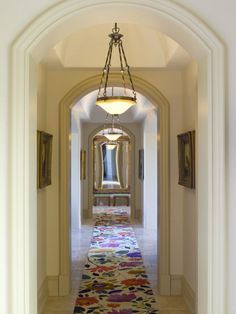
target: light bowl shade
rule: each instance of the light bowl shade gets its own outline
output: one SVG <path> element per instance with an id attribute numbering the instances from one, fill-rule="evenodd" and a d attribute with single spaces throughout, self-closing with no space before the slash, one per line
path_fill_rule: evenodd
<path id="1" fill-rule="evenodd" d="M 105 133 L 104 135 L 108 140 L 112 141 L 116 141 L 122 134 L 121 133 L 117 133 L 113 132 L 114 133 Z"/>
<path id="2" fill-rule="evenodd" d="M 109 150 L 113 150 L 117 145 L 115 143 L 113 144 L 106 144 L 106 148 Z"/>
<path id="3" fill-rule="evenodd" d="M 129 108 L 135 104 L 136 104 L 136 99 L 135 97 L 121 96 L 108 96 L 106 97 L 98 97 L 96 103 L 96 104 L 102 108 L 108 113 L 113 115 L 118 114 L 118 115 L 123 113 L 127 111 Z"/>

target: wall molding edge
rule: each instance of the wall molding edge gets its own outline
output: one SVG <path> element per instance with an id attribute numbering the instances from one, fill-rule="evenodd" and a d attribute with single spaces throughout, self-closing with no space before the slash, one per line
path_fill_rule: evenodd
<path id="1" fill-rule="evenodd" d="M 47 279 L 48 295 L 49 296 L 59 296 L 59 276 L 48 276 Z"/>
<path id="2" fill-rule="evenodd" d="M 171 295 L 182 295 L 182 287 L 183 279 L 183 275 L 175 274 L 170 276 L 170 283 Z"/>
<path id="3" fill-rule="evenodd" d="M 182 280 L 182 294 L 185 302 L 187 306 L 188 310 L 190 314 L 195 314 L 196 312 L 195 307 L 196 309 L 196 295 L 195 293 L 183 275 Z"/>
<path id="4" fill-rule="evenodd" d="M 38 290 L 38 300 L 37 302 L 38 314 L 42 314 L 43 310 L 49 294 L 48 291 L 48 280 L 46 276 L 43 282 Z"/>

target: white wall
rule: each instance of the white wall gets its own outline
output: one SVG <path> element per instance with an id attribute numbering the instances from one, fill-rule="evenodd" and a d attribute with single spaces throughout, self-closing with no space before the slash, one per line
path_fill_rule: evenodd
<path id="1" fill-rule="evenodd" d="M 76 114 L 72 109 L 71 118 L 71 227 L 73 231 L 81 227 L 81 212 L 82 198 L 81 191 L 80 168 L 80 153 L 82 145 L 81 146 L 82 133 L 81 135 L 82 130 L 80 125 L 80 121 L 79 117 L 75 116 Z"/>
<path id="2" fill-rule="evenodd" d="M 143 123 L 143 138 L 144 160 L 144 179 L 142 183 L 143 187 L 143 223 L 145 228 L 157 230 L 158 220 L 157 222 L 158 212 L 158 181 L 157 183 L 158 175 L 158 167 L 157 134 L 158 127 L 157 124 L 157 113 L 153 110 L 148 112 L 146 117 Z"/>
<path id="3" fill-rule="evenodd" d="M 47 193 L 47 188 L 37 189 L 37 217 L 38 221 L 37 226 L 37 239 L 38 271 L 37 280 L 38 278 L 38 289 L 40 289 L 45 280 L 47 275 L 46 268 L 46 252 L 47 230 L 47 219 L 46 221 L 47 213 L 46 201 Z M 38 130 L 45 131 L 47 132 L 46 117 L 46 72 L 42 65 L 38 65 L 38 73 L 37 77 L 38 81 L 37 102 L 37 126 Z"/>
<path id="4" fill-rule="evenodd" d="M 197 218 L 196 189 L 191 189 L 184 187 L 180 187 L 183 191 L 183 274 L 193 291 L 196 291 L 197 287 L 196 282 L 197 269 L 196 264 L 197 258 L 196 254 L 197 250 Z M 183 127 L 182 131 L 185 132 L 193 130 L 196 130 L 197 104 L 197 77 L 198 73 L 197 69 L 197 65 L 195 62 L 191 62 L 186 68 L 183 72 L 183 88 L 184 92 L 183 103 Z"/>

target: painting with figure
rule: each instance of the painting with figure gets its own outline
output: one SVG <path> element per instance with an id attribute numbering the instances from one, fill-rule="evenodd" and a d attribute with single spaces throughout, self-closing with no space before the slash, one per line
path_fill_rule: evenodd
<path id="1" fill-rule="evenodd" d="M 184 133 L 178 135 L 178 151 L 179 173 L 179 179 L 178 183 L 186 187 L 193 189 L 195 188 L 195 130 Z"/>

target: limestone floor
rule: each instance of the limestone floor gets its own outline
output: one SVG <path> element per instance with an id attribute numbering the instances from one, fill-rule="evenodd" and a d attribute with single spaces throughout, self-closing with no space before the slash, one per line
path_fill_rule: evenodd
<path id="1" fill-rule="evenodd" d="M 86 255 L 89 247 L 93 228 L 91 221 L 85 221 L 81 229 L 72 232 L 72 290 L 70 295 L 65 297 L 50 297 L 45 306 L 43 314 L 72 314 L 73 312 L 74 304 L 78 289 L 83 266 L 85 262 Z M 178 296 L 170 297 L 159 297 L 157 291 L 157 246 L 156 244 L 157 234 L 155 230 L 145 229 L 136 222 L 133 222 L 133 226 L 136 234 L 140 249 L 141 249 L 147 273 L 155 294 L 157 295 L 157 300 L 159 304 L 160 314 L 188 314 L 183 298 Z"/>

